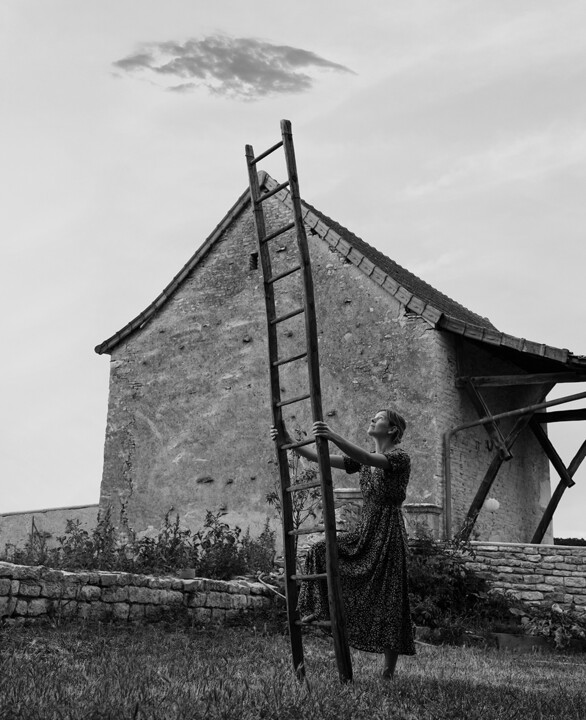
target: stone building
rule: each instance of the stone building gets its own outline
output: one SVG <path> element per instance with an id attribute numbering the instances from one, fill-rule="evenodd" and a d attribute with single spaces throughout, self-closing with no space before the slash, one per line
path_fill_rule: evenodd
<path id="1" fill-rule="evenodd" d="M 421 522 L 441 538 L 462 529 L 483 540 L 531 542 L 546 510 L 552 512 L 548 457 L 552 450 L 538 433 L 546 418 L 527 412 L 457 430 L 485 416 L 508 412 L 541 403 L 556 382 L 584 380 L 586 359 L 556 348 L 515 338 L 497 330 L 489 321 L 453 301 L 308 204 L 304 204 L 317 303 L 324 412 L 333 427 L 362 445 L 368 442 L 365 432 L 371 414 L 390 405 L 399 408 L 409 425 L 402 445 L 412 456 L 412 475 L 405 509 L 411 531 Z M 272 512 L 265 501 L 279 474 L 268 431 L 271 423 L 268 384 L 266 327 L 261 269 L 257 267 L 256 236 L 249 196 L 246 191 L 165 290 L 137 317 L 95 349 L 97 353 L 111 355 L 111 375 L 100 508 L 125 506 L 131 524 L 137 531 L 159 526 L 166 512 L 177 513 L 188 527 L 201 527 L 206 510 L 227 512 L 226 521 L 257 532 Z M 268 232 L 291 221 L 288 191 L 282 190 L 265 203 Z M 294 262 L 297 250 L 292 231 L 280 237 L 274 248 L 273 270 L 277 273 Z M 291 364 L 283 380 L 283 396 L 296 396 L 308 386 L 304 361 Z M 282 356 L 294 354 L 303 340 L 299 317 L 279 327 Z M 310 427 L 309 406 L 284 414 L 290 429 L 301 431 Z M 299 290 L 287 277 L 283 290 L 284 308 L 294 304 Z M 351 487 L 357 479 L 334 470 L 334 485 Z M 483 501 L 489 496 L 500 504 L 498 512 L 488 512 Z M 261 179 L 265 190 L 274 189 L 278 183 L 263 172 Z M 540 537 L 551 542 L 552 532 L 548 519 Z"/>

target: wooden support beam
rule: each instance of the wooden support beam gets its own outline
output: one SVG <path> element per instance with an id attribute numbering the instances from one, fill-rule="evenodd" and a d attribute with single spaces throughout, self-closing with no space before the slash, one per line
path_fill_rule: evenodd
<path id="1" fill-rule="evenodd" d="M 458 538 L 464 541 L 468 540 L 481 509 L 486 499 L 494 481 L 504 461 L 500 455 L 496 455 L 493 459 L 481 483 L 471 504 L 462 528 L 458 533 Z M 530 415 L 523 415 L 518 418 L 505 440 L 507 448 L 510 450 L 521 433 L 529 423 Z"/>
<path id="2" fill-rule="evenodd" d="M 532 431 L 543 449 L 549 460 L 560 477 L 565 483 L 567 487 L 571 487 L 575 484 L 565 465 L 545 432 L 540 424 L 531 419 L 529 424 Z"/>
<path id="3" fill-rule="evenodd" d="M 502 459 L 506 461 L 510 460 L 513 456 L 506 444 L 506 441 L 502 434 L 497 421 L 486 423 L 484 426 L 494 444 L 498 449 Z M 485 401 L 471 381 L 465 382 L 465 388 L 480 418 L 493 416 Z"/>
<path id="4" fill-rule="evenodd" d="M 466 383 L 471 382 L 476 386 L 494 387 L 539 384 L 573 382 L 586 382 L 586 374 L 580 373 L 569 372 L 565 373 L 541 373 L 510 375 L 476 376 L 472 377 L 461 376 L 456 379 L 456 385 L 461 386 Z"/>
<path id="5" fill-rule="evenodd" d="M 531 541 L 534 545 L 541 543 L 559 503 L 568 485 L 562 478 L 560 480 L 544 512 L 544 514 L 535 532 Z M 586 456 L 586 442 L 585 440 L 567 468 L 568 474 L 572 477 L 577 471 Z"/>
<path id="6" fill-rule="evenodd" d="M 576 409 L 572 410 L 542 413 L 536 413 L 534 416 L 534 420 L 539 423 L 567 422 L 572 421 L 579 421 L 586 420 L 586 409 Z"/>

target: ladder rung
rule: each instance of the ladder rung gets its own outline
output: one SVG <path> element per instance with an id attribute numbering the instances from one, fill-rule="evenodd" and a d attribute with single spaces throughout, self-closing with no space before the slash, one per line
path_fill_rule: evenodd
<path id="1" fill-rule="evenodd" d="M 277 407 L 280 407 L 298 402 L 307 399 L 308 399 L 312 396 L 309 394 L 305 394 L 307 395 L 298 396 L 287 400 L 281 401 L 277 403 L 276 404 Z"/>
<path id="2" fill-rule="evenodd" d="M 309 528 L 303 529 L 292 530 L 287 533 L 290 535 L 301 535 L 312 534 L 325 531 L 325 526 L 321 525 L 316 525 L 318 526 L 313 526 Z"/>
<path id="3" fill-rule="evenodd" d="M 262 241 L 263 244 L 275 238 L 291 229 L 295 228 L 295 223 L 291 222 L 270 234 L 265 237 Z"/>
<path id="4" fill-rule="evenodd" d="M 301 265 L 297 265 L 276 275 L 270 278 L 265 282 L 269 283 L 273 283 L 301 269 Z"/>
<path id="5" fill-rule="evenodd" d="M 249 160 L 249 165 L 253 165 L 257 163 L 269 155 L 276 150 L 283 146 L 283 141 L 280 141 L 256 157 Z"/>
<path id="6" fill-rule="evenodd" d="M 291 580 L 297 581 L 318 580 L 327 580 L 327 573 L 317 573 L 319 574 L 295 575 L 291 575 Z"/>
<path id="7" fill-rule="evenodd" d="M 272 190 L 268 192 L 261 195 L 257 198 L 256 202 L 261 203 L 276 194 L 281 190 L 289 186 L 289 181 L 284 182 L 278 185 Z"/>
<path id="8" fill-rule="evenodd" d="M 304 352 L 290 357 L 275 361 L 272 364 L 274 367 L 289 363 L 307 356 L 307 352 Z"/>
<path id="9" fill-rule="evenodd" d="M 288 492 L 292 492 L 301 491 L 307 489 L 317 488 L 321 487 L 321 482 L 309 482 L 307 483 L 299 483 L 291 485 L 285 489 Z"/>
<path id="10" fill-rule="evenodd" d="M 331 627 L 331 621 L 318 621 L 302 622 L 301 620 L 297 620 L 294 624 L 306 627 L 314 626 L 315 627 Z"/>
<path id="11" fill-rule="evenodd" d="M 284 315 L 271 320 L 271 324 L 274 325 L 284 321 L 290 318 L 305 312 L 305 308 L 301 307 Z"/>

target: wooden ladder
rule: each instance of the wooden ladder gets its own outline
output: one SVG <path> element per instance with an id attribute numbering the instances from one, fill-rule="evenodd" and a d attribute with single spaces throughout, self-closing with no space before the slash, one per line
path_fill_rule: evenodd
<path id="1" fill-rule="evenodd" d="M 289 120 L 281 120 L 282 140 L 256 157 L 250 144 L 245 147 L 252 205 L 257 231 L 259 253 L 263 275 L 267 322 L 272 413 L 273 423 L 278 432 L 277 452 L 280 477 L 288 623 L 294 669 L 300 679 L 305 676 L 302 639 L 302 624 L 298 610 L 298 581 L 327 581 L 330 620 L 310 624 L 331 627 L 338 670 L 341 682 L 352 681 L 352 664 L 347 640 L 338 561 L 333 491 L 327 439 L 319 437 L 292 443 L 285 443 L 282 410 L 284 406 L 310 399 L 313 421 L 323 421 L 319 367 L 317 328 L 313 284 L 307 240 L 303 221 L 291 126 Z M 323 532 L 325 536 L 326 560 L 326 573 L 314 575 L 298 575 L 296 568 L 296 535 Z M 306 529 L 294 529 L 292 493 L 320 486 L 323 511 L 323 525 Z M 311 443 L 316 443 L 320 482 L 291 484 L 287 451 Z M 272 275 L 270 242 L 294 227 L 296 231 L 299 263 L 276 275 Z M 280 147 L 284 149 L 288 180 L 270 191 L 261 194 L 257 164 Z M 277 326 L 302 313 L 305 320 L 305 346 L 291 357 L 279 357 Z M 281 398 L 280 372 L 284 365 L 304 359 L 307 359 L 309 392 L 285 400 Z M 293 216 L 290 222 L 267 235 L 263 203 L 285 187 L 289 188 Z M 303 301 L 300 306 L 277 317 L 275 296 L 280 280 L 300 272 L 303 291 Z"/>

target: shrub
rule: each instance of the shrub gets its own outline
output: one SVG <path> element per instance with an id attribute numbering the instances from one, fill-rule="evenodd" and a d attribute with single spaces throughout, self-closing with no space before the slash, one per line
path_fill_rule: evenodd
<path id="1" fill-rule="evenodd" d="M 168 574 L 186 567 L 193 568 L 201 576 L 219 579 L 228 579 L 236 575 L 270 571 L 275 553 L 275 534 L 270 528 L 268 518 L 259 538 L 252 538 L 249 529 L 243 537 L 240 527 L 231 527 L 220 519 L 226 514 L 207 512 L 203 529 L 194 533 L 189 529 L 181 527 L 178 514 L 172 521 L 168 512 L 156 534 L 137 536 L 128 525 L 122 507 L 120 528 L 113 525 L 110 509 L 99 515 L 96 527 L 89 533 L 78 520 L 67 520 L 64 535 L 57 537 L 57 547 L 47 549 L 46 538 L 41 543 L 37 536 L 31 536 L 23 548 L 6 547 L 2 558 L 14 563 L 28 565 L 44 565 L 58 569 L 75 570 L 113 570 L 149 574 Z"/>
<path id="2" fill-rule="evenodd" d="M 479 632 L 493 628 L 497 622 L 501 626 L 517 624 L 517 620 L 509 613 L 510 599 L 502 594 L 491 593 L 486 581 L 466 565 L 466 560 L 473 554 L 468 545 L 458 542 L 437 542 L 424 533 L 420 533 L 418 538 L 412 543 L 409 572 L 410 600 L 414 624 L 432 628 L 436 639 L 447 642 L 459 642 L 466 632 Z"/>

